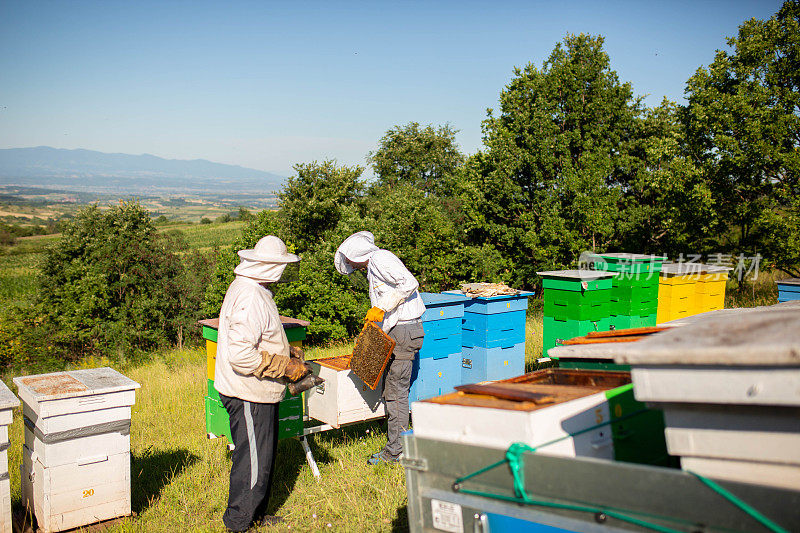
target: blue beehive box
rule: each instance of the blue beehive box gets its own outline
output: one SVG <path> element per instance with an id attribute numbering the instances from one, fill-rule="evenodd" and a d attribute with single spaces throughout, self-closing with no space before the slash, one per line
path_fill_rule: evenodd
<path id="1" fill-rule="evenodd" d="M 463 347 L 462 352 L 461 379 L 463 383 L 475 383 L 483 381 L 506 379 L 524 374 L 525 342 L 492 348 L 478 347 Z"/>
<path id="2" fill-rule="evenodd" d="M 461 368 L 462 359 L 460 352 L 436 359 L 435 358 L 415 359 L 412 374 L 412 382 L 409 396 L 410 402 L 434 397 L 453 392 L 455 386 L 459 385 L 462 373 Z"/>
<path id="3" fill-rule="evenodd" d="M 480 347 L 491 348 L 516 344 L 525 342 L 525 333 L 526 311 L 521 310 L 502 313 L 488 314 L 465 312 L 461 322 L 462 334 L 462 347 Z"/>
<path id="4" fill-rule="evenodd" d="M 424 292 L 420 295 L 427 309 L 422 317 L 422 323 L 425 334 L 422 347 L 419 352 L 419 356 L 414 363 L 409 400 L 414 401 L 428 398 L 454 391 L 455 386 L 460 384 L 461 371 L 462 320 L 466 298 L 462 293 L 452 294 L 428 293 Z"/>
<path id="5" fill-rule="evenodd" d="M 778 302 L 783 302 L 795 300 L 800 300 L 800 278 L 792 278 L 781 280 L 776 282 L 778 290 Z"/>

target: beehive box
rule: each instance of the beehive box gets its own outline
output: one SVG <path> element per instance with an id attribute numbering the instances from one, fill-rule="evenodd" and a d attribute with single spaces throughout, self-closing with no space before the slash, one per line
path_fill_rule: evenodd
<path id="1" fill-rule="evenodd" d="M 778 302 L 785 302 L 789 301 L 800 300 L 800 278 L 791 278 L 778 281 L 776 283 L 778 290 Z"/>
<path id="2" fill-rule="evenodd" d="M 410 402 L 428 398 L 448 392 L 452 392 L 453 388 L 461 383 L 462 319 L 464 315 L 464 304 L 466 297 L 459 293 L 433 293 L 423 292 L 419 293 L 427 309 L 421 317 L 424 334 L 423 344 L 413 365 L 409 397 Z"/>
<path id="3" fill-rule="evenodd" d="M 45 532 L 60 531 L 130 514 L 131 509 L 130 480 L 130 412 L 135 400 L 135 391 L 140 385 L 109 367 L 13 378 L 22 401 L 25 424 L 25 442 L 21 469 L 23 502 L 35 515 L 40 528 Z"/>
<path id="4" fill-rule="evenodd" d="M 695 301 L 697 290 L 696 285 L 700 280 L 700 275 L 705 272 L 705 266 L 698 263 L 671 263 L 662 265 L 660 273 L 658 293 L 657 324 L 686 317 L 695 314 Z"/>
<path id="5" fill-rule="evenodd" d="M 8 427 L 13 421 L 13 409 L 20 404 L 19 400 L 1 380 L 0 383 L 0 533 L 11 533 L 12 529 L 11 500 L 10 502 L 10 482 L 8 468 L 8 459 L 7 455 L 10 445 Z"/>
<path id="6" fill-rule="evenodd" d="M 731 268 L 722 266 L 712 265 L 704 265 L 705 272 L 699 275 L 696 285 L 694 314 L 723 309 L 727 282 Z"/>
<path id="7" fill-rule="evenodd" d="M 667 459 L 662 431 L 653 432 L 648 420 L 644 426 L 635 424 L 632 418 L 605 425 L 601 424 L 631 414 L 644 407 L 633 401 L 629 374 L 625 372 L 597 372 L 573 370 L 547 369 L 508 380 L 478 386 L 475 391 L 450 394 L 413 404 L 414 435 L 419 437 L 506 450 L 515 441 L 539 448 L 540 453 L 573 457 L 578 456 L 613 459 L 617 453 L 629 460 L 658 462 Z M 499 387 L 514 394 L 521 392 L 524 399 L 504 399 L 485 387 Z M 628 438 L 633 446 L 615 451 L 615 442 L 623 443 Z"/>
<path id="8" fill-rule="evenodd" d="M 565 340 L 591 332 L 607 330 L 610 326 L 610 301 L 613 273 L 588 270 L 562 270 L 537 272 L 542 278 L 544 306 L 543 331 L 543 355 L 547 355 L 548 351 Z"/>
<path id="9" fill-rule="evenodd" d="M 324 383 L 306 392 L 306 409 L 310 417 L 337 428 L 346 424 L 383 417 L 385 413 L 385 407 L 382 399 L 383 377 L 374 391 L 351 371 L 349 355 L 310 361 L 315 373 L 325 380 Z"/>
<path id="10" fill-rule="evenodd" d="M 710 477 L 800 490 L 800 464 L 797 449 L 800 438 L 800 315 L 796 309 L 777 307 L 718 311 L 694 317 L 684 325 L 643 340 L 618 347 L 614 362 L 632 365 L 632 375 L 636 399 L 661 406 L 665 414 L 667 443 L 670 453 L 680 455 L 682 468 Z"/>

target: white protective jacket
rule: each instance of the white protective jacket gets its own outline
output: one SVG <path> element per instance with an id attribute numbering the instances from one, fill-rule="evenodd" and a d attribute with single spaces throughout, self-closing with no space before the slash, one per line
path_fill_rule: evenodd
<path id="1" fill-rule="evenodd" d="M 384 332 L 388 331 L 400 322 L 408 322 L 420 319 L 426 309 L 417 289 L 419 285 L 416 279 L 404 265 L 401 260 L 390 251 L 379 249 L 370 256 L 367 272 L 371 305 L 385 311 L 384 319 L 381 326 Z"/>
<path id="2" fill-rule="evenodd" d="M 252 374 L 263 360 L 260 351 L 266 351 L 272 354 L 288 356 L 290 347 L 275 304 L 270 291 L 262 286 L 257 280 L 238 274 L 226 293 L 220 313 L 215 371 L 215 387 L 220 394 L 258 403 L 276 403 L 284 398 L 285 385 L 276 379 L 268 378 L 260 379 Z M 237 268 L 237 274 L 243 270 Z"/>

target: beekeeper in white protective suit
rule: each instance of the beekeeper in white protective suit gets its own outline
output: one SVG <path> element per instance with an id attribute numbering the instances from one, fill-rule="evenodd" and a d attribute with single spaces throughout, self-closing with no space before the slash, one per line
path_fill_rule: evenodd
<path id="1" fill-rule="evenodd" d="M 296 265 L 300 257 L 289 253 L 283 241 L 276 236 L 266 236 L 259 240 L 254 248 L 238 251 L 241 261 L 234 271 L 236 276 L 226 292 L 220 313 L 214 384 L 229 415 L 232 439 L 235 446 L 232 457 L 228 506 L 223 516 L 224 525 L 231 531 L 245 531 L 256 521 L 268 524 L 279 522 L 280 518 L 266 515 L 278 433 L 278 404 L 283 398 L 287 382 L 301 384 L 314 378 L 301 350 L 289 346 L 270 287 L 281 279 L 287 269 Z"/>
<path id="2" fill-rule="evenodd" d="M 337 249 L 334 260 L 337 271 L 348 276 L 356 270 L 366 270 L 372 308 L 368 312 L 364 320 L 379 323 L 382 328 L 396 343 L 384 382 L 384 396 L 388 418 L 388 441 L 385 447 L 368 460 L 369 465 L 381 462 L 397 462 L 402 452 L 401 433 L 409 428 L 409 403 L 408 398 L 413 362 L 422 346 L 424 334 L 421 320 L 425 307 L 418 292 L 418 282 L 398 257 L 391 252 L 375 247 L 373 233 L 362 231 L 349 236 Z"/>

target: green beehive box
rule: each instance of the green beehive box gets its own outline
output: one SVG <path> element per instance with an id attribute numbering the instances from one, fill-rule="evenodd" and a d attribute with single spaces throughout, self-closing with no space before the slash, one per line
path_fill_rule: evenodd
<path id="1" fill-rule="evenodd" d="M 583 336 L 593 331 L 608 331 L 610 328 L 610 318 L 606 317 L 599 320 L 561 320 L 551 317 L 545 316 L 543 319 L 543 354 L 546 355 L 549 349 L 561 343 L 561 341 Z"/>
<path id="2" fill-rule="evenodd" d="M 633 383 L 607 391 L 606 395 L 612 419 L 627 417 L 622 420 L 611 424 L 614 447 L 614 459 L 618 461 L 664 466 L 670 466 L 674 461 L 668 454 L 665 440 L 663 411 L 656 409 L 648 409 L 644 403 L 635 400 L 633 392 Z"/>
<path id="3" fill-rule="evenodd" d="M 643 301 L 617 300 L 613 299 L 610 303 L 610 316 L 620 315 L 639 316 L 649 315 L 657 312 L 658 303 L 657 300 Z"/>
<path id="4" fill-rule="evenodd" d="M 558 362 L 558 367 L 568 369 L 592 370 L 605 371 L 630 371 L 630 365 L 622 364 L 617 364 L 612 361 L 601 359 L 594 360 L 590 359 L 564 358 L 560 358 L 553 357 L 553 360 Z"/>
<path id="5" fill-rule="evenodd" d="M 631 316 L 627 315 L 612 315 L 610 318 L 610 323 L 615 330 L 645 327 L 651 327 L 656 325 L 656 312 L 654 309 L 651 314 L 643 315 L 635 315 Z"/>
<path id="6" fill-rule="evenodd" d="M 207 394 L 205 398 L 206 416 L 206 428 L 207 434 L 211 434 L 217 437 L 226 437 L 230 443 L 231 441 L 229 416 L 222 403 L 218 391 L 214 388 L 214 380 L 208 380 L 207 389 Z M 303 430 L 303 400 L 301 395 L 290 396 L 287 389 L 284 400 L 279 403 L 278 412 L 279 423 L 278 428 L 278 439 L 300 436 Z"/>
<path id="7" fill-rule="evenodd" d="M 610 295 L 611 289 L 581 292 L 556 289 L 544 289 L 544 316 L 549 316 L 561 320 L 598 320 L 610 316 Z"/>

